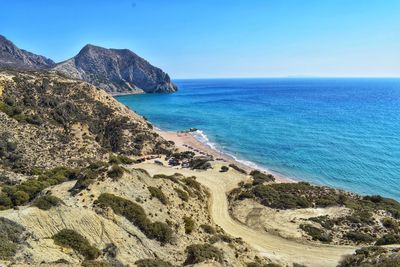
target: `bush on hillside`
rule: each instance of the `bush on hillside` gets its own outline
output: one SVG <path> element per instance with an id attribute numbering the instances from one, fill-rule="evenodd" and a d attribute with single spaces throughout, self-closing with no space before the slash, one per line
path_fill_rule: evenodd
<path id="1" fill-rule="evenodd" d="M 186 260 L 184 264 L 195 264 L 203 262 L 207 260 L 213 260 L 217 262 L 222 263 L 223 261 L 223 255 L 222 251 L 215 247 L 209 244 L 192 244 L 194 245 L 190 245 L 186 248 L 187 256 Z"/>
<path id="2" fill-rule="evenodd" d="M 25 229 L 24 227 L 6 218 L 0 217 L 0 260 L 9 260 L 16 254 L 19 244 L 23 242 L 24 239 L 23 236 Z"/>
<path id="3" fill-rule="evenodd" d="M 123 176 L 124 170 L 123 168 L 116 164 L 113 164 L 111 168 L 107 173 L 108 177 L 109 177 L 114 180 L 118 180 L 119 179 Z"/>
<path id="4" fill-rule="evenodd" d="M 175 191 L 180 199 L 186 202 L 189 200 L 189 197 L 188 193 L 178 188 L 174 188 Z"/>
<path id="5" fill-rule="evenodd" d="M 229 169 L 229 167 L 225 166 L 221 166 L 220 172 L 227 172 Z"/>
<path id="6" fill-rule="evenodd" d="M 385 245 L 396 244 L 400 244 L 400 235 L 398 234 L 386 234 L 376 241 L 375 245 Z"/>
<path id="7" fill-rule="evenodd" d="M 168 200 L 166 196 L 164 194 L 161 189 L 156 187 L 150 186 L 148 186 L 148 189 L 152 197 L 154 197 L 158 199 L 161 203 L 165 205 L 168 204 Z"/>
<path id="8" fill-rule="evenodd" d="M 329 230 L 333 228 L 335 224 L 335 221 L 331 219 L 330 219 L 328 215 L 323 215 L 325 216 L 311 217 L 308 219 L 311 221 L 316 222 L 320 224 L 324 228 Z"/>
<path id="9" fill-rule="evenodd" d="M 230 236 L 222 234 L 216 234 L 209 238 L 209 243 L 214 244 L 214 243 L 222 241 L 222 242 L 229 243 L 233 242 L 233 240 Z"/>
<path id="10" fill-rule="evenodd" d="M 58 245 L 71 248 L 80 254 L 86 258 L 84 259 L 93 260 L 95 259 L 99 256 L 100 252 L 95 247 L 91 246 L 87 239 L 75 231 L 73 230 L 68 229 L 64 229 L 59 232 L 53 236 L 54 242 Z"/>
<path id="11" fill-rule="evenodd" d="M 397 231 L 399 227 L 399 224 L 393 219 L 389 217 L 388 217 L 381 219 L 382 224 L 385 228 L 392 229 Z"/>
<path id="12" fill-rule="evenodd" d="M 234 164 L 229 164 L 229 168 L 230 167 L 235 170 L 241 173 L 246 175 L 248 173 L 243 169 Z"/>
<path id="13" fill-rule="evenodd" d="M 54 207 L 61 205 L 63 202 L 62 200 L 57 197 L 49 195 L 45 195 L 38 198 L 33 202 L 33 206 L 37 207 L 40 209 L 44 210 L 48 210 Z"/>
<path id="14" fill-rule="evenodd" d="M 397 252 L 388 250 L 382 247 L 372 246 L 374 247 L 364 247 L 356 250 L 354 254 L 345 256 L 342 259 L 339 263 L 338 267 L 368 267 L 372 266 L 385 267 L 391 267 L 400 266 L 400 257 Z"/>
<path id="15" fill-rule="evenodd" d="M 7 186 L 4 186 L 0 195 L 0 209 L 6 209 L 11 208 L 15 206 L 23 205 L 32 200 L 44 189 L 50 186 L 53 186 L 70 180 L 77 179 L 80 172 L 80 170 L 64 167 L 58 167 L 56 168 L 42 172 L 37 179 L 33 179 L 27 180 L 19 184 Z"/>
<path id="16" fill-rule="evenodd" d="M 250 172 L 251 177 L 252 175 L 253 181 L 253 185 L 263 184 L 265 182 L 271 182 L 275 181 L 275 177 L 271 174 L 266 174 L 261 172 L 257 170 L 254 170 Z"/>
<path id="17" fill-rule="evenodd" d="M 191 234 L 193 231 L 195 227 L 195 223 L 193 219 L 189 217 L 185 216 L 183 218 L 185 230 L 186 235 L 187 234 Z"/>
<path id="18" fill-rule="evenodd" d="M 370 235 L 365 233 L 353 231 L 348 231 L 344 236 L 345 238 L 354 242 L 358 244 L 359 243 L 368 243 L 373 241 L 375 239 Z"/>
<path id="19" fill-rule="evenodd" d="M 122 155 L 111 155 L 109 159 L 109 163 L 114 164 L 131 164 L 135 162 L 134 160 L 126 156 Z"/>
<path id="20" fill-rule="evenodd" d="M 215 234 L 216 232 L 215 228 L 210 225 L 206 224 L 202 224 L 201 226 L 200 224 L 200 228 L 202 228 L 204 232 L 206 232 L 208 234 Z"/>
<path id="21" fill-rule="evenodd" d="M 206 170 L 211 168 L 211 166 L 210 159 L 205 157 L 196 157 L 192 159 L 191 159 L 189 163 L 190 168 L 193 169 Z"/>
<path id="22" fill-rule="evenodd" d="M 148 238 L 157 240 L 163 243 L 167 243 L 172 241 L 173 237 L 173 232 L 171 228 L 165 223 L 160 222 L 156 222 L 152 223 L 148 218 L 144 210 L 141 206 L 126 199 L 107 193 L 103 193 L 98 197 L 97 203 L 101 206 L 110 207 L 117 214 L 123 216 L 140 229 Z"/>
<path id="23" fill-rule="evenodd" d="M 324 243 L 328 243 L 332 241 L 332 239 L 329 235 L 328 233 L 323 230 L 313 226 L 309 224 L 301 224 L 300 227 L 303 231 L 305 231 L 308 235 L 312 237 L 313 240 L 318 240 Z"/>

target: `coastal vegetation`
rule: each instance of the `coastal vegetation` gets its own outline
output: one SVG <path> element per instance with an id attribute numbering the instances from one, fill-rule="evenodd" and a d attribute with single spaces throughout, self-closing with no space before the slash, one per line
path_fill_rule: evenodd
<path id="1" fill-rule="evenodd" d="M 243 169 L 234 164 L 229 164 L 229 168 L 230 167 L 235 170 L 239 172 L 239 173 L 246 174 L 248 173 Z"/>
<path id="2" fill-rule="evenodd" d="M 53 236 L 53 241 L 54 239 L 55 244 L 62 246 L 71 248 L 83 256 L 88 260 L 92 260 L 97 258 L 99 256 L 100 252 L 99 250 L 92 246 L 90 244 L 87 239 L 75 231 L 70 229 L 64 229 L 59 232 Z"/>
<path id="3" fill-rule="evenodd" d="M 189 197 L 188 193 L 178 188 L 174 188 L 175 191 L 180 199 L 186 202 L 189 200 Z"/>
<path id="4" fill-rule="evenodd" d="M 32 205 L 42 210 L 48 210 L 54 207 L 61 205 L 63 202 L 60 198 L 50 195 L 45 195 L 38 198 L 34 201 Z"/>
<path id="5" fill-rule="evenodd" d="M 194 264 L 203 262 L 207 260 L 213 260 L 222 263 L 223 259 L 223 255 L 222 251 L 212 245 L 208 244 L 192 244 L 194 245 L 190 245 L 186 248 L 187 256 L 185 263 L 186 264 Z"/>
<path id="6" fill-rule="evenodd" d="M 165 205 L 168 204 L 168 200 L 166 196 L 164 194 L 161 189 L 153 186 L 149 186 L 148 189 L 152 197 L 154 197 L 158 199 L 161 203 Z"/>
<path id="7" fill-rule="evenodd" d="M 148 238 L 157 240 L 163 243 L 167 243 L 172 241 L 173 237 L 173 231 L 166 223 L 158 222 L 151 222 L 147 216 L 143 208 L 139 205 L 129 200 L 107 193 L 101 194 L 96 202 L 99 206 L 106 207 L 110 207 L 115 213 L 124 217 L 141 230 Z"/>
<path id="8" fill-rule="evenodd" d="M 194 231 L 195 227 L 195 223 L 193 219 L 190 217 L 186 216 L 185 215 L 183 219 L 185 231 L 186 234 L 190 234 Z"/>
<path id="9" fill-rule="evenodd" d="M 24 227 L 6 218 L 0 217 L 0 260 L 8 260 L 12 258 L 16 254 L 18 247 L 25 239 L 24 235 L 25 229 Z"/>
<path id="10" fill-rule="evenodd" d="M 252 199 L 267 207 L 279 210 L 292 210 L 310 208 L 318 208 L 341 207 L 350 211 L 340 216 L 330 216 L 326 215 L 308 218 L 309 223 L 301 223 L 298 228 L 313 240 L 325 243 L 337 242 L 345 244 L 390 244 L 398 242 L 396 236 L 398 232 L 400 205 L 397 201 L 379 196 L 361 196 L 343 191 L 321 186 L 315 186 L 305 182 L 293 183 L 271 183 L 265 181 L 265 176 L 255 172 L 252 183 L 241 184 L 241 187 L 232 191 L 229 197 L 231 203 L 237 201 L 242 201 L 246 199 Z"/>
<path id="11" fill-rule="evenodd" d="M 400 254 L 396 250 L 392 250 L 387 248 L 374 246 L 370 247 L 366 247 L 359 249 L 357 249 L 353 255 L 344 256 L 337 267 L 367 267 L 371 266 L 382 267 L 391 267 L 400 266 Z"/>
<path id="12" fill-rule="evenodd" d="M 253 179 L 253 185 L 257 185 L 262 184 L 265 182 L 273 182 L 275 181 L 275 177 L 271 174 L 266 174 L 261 172 L 257 170 L 252 170 L 250 173 Z"/>

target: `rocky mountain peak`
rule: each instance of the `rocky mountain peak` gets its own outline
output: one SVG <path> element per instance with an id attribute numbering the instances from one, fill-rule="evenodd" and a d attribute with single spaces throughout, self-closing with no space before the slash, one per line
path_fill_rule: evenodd
<path id="1" fill-rule="evenodd" d="M 30 70 L 47 69 L 55 65 L 54 61 L 43 56 L 35 54 L 19 48 L 5 37 L 0 34 L 0 68 L 9 68 Z"/>
<path id="2" fill-rule="evenodd" d="M 160 69 L 152 65 L 147 61 L 128 49 L 109 49 L 89 44 L 86 44 L 76 56 L 66 61 L 59 63 L 54 69 L 71 77 L 84 80 L 104 89 L 108 92 L 113 94 L 126 93 L 138 93 L 145 92 L 149 93 L 174 92 L 178 89 L 171 81 L 169 75 L 164 72 Z"/>

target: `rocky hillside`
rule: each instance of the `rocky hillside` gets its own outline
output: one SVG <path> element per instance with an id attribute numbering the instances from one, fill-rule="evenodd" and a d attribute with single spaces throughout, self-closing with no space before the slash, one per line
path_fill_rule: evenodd
<path id="1" fill-rule="evenodd" d="M 44 69 L 49 68 L 55 65 L 55 64 L 52 60 L 47 58 L 43 56 L 37 55 L 19 48 L 12 43 L 11 41 L 7 40 L 4 36 L 0 35 L 0 68 L 6 68 L 32 70 Z"/>
<path id="2" fill-rule="evenodd" d="M 245 266 L 256 259 L 260 264 L 268 260 L 257 257 L 255 252 L 242 241 L 229 236 L 212 221 L 208 210 L 209 192 L 198 182 L 196 177 L 179 174 L 166 175 L 148 172 L 138 163 L 151 156 L 162 161 L 175 150 L 174 144 L 166 141 L 153 131 L 151 124 L 119 103 L 103 91 L 85 82 L 68 79 L 55 73 L 0 71 L 0 214 L 0 265 L 27 266 L 140 266 L 188 266 L 207 262 L 212 266 Z"/>
<path id="3" fill-rule="evenodd" d="M 135 156 L 164 153 L 172 149 L 172 145 L 153 132 L 151 124 L 140 116 L 132 112 L 103 91 L 85 82 L 65 78 L 53 73 L 26 72 L 2 71 L 0 75 L 0 116 L 1 125 L 0 134 L 3 138 L 0 141 L 0 149 L 1 163 L 4 167 L 28 173 L 33 167 L 50 168 L 61 165 L 70 166 L 81 166 L 87 164 L 87 160 L 96 160 L 104 158 L 108 153 L 112 152 Z"/>
<path id="4" fill-rule="evenodd" d="M 64 62 L 59 63 L 54 69 L 61 72 L 70 77 L 87 81 L 105 90 L 110 93 L 142 93 L 140 92 L 153 93 L 174 92 L 178 89 L 171 81 L 168 75 L 160 69 L 153 66 L 148 62 L 131 51 L 127 49 L 108 49 L 92 45 L 86 45 L 76 56 Z"/>

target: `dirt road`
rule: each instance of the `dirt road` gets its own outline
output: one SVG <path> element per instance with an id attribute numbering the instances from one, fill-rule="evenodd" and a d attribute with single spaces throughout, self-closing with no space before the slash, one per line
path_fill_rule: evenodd
<path id="1" fill-rule="evenodd" d="M 243 179 L 238 176 L 227 173 L 220 173 L 214 170 L 197 172 L 188 170 L 177 170 L 152 164 L 143 164 L 145 168 L 152 175 L 159 173 L 172 174 L 178 172 L 188 176 L 195 175 L 198 181 L 210 190 L 211 196 L 210 212 L 214 222 L 222 228 L 225 232 L 234 237 L 239 237 L 263 255 L 271 259 L 284 263 L 297 263 L 304 264 L 311 267 L 323 267 L 336 266 L 341 257 L 346 254 L 350 254 L 354 252 L 355 248 L 350 247 L 306 244 L 282 238 L 278 236 L 264 232 L 259 232 L 248 227 L 233 219 L 229 214 L 226 193 L 236 187 L 238 182 Z"/>

